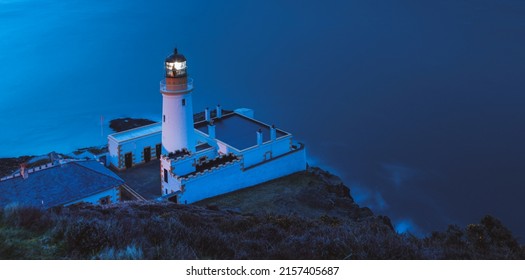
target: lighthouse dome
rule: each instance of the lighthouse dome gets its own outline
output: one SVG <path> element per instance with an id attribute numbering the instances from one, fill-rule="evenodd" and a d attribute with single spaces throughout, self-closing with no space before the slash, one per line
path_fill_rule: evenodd
<path id="1" fill-rule="evenodd" d="M 187 68 L 185 55 L 179 54 L 177 48 L 175 48 L 172 54 L 169 55 L 165 60 L 165 65 L 166 77 L 174 78 L 175 77 L 185 77 L 186 75 L 186 68 Z"/>

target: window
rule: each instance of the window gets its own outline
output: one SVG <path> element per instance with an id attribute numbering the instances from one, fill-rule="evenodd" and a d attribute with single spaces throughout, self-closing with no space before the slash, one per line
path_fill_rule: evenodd
<path id="1" fill-rule="evenodd" d="M 186 103 L 185 99 L 182 99 L 182 106 L 185 106 L 186 104 Z"/>
<path id="2" fill-rule="evenodd" d="M 164 180 L 167 184 L 168 182 L 168 173 L 167 169 L 164 169 Z"/>
<path id="3" fill-rule="evenodd" d="M 163 116 L 163 122 L 167 121 L 166 120 L 166 118 L 164 114 Z"/>
<path id="4" fill-rule="evenodd" d="M 111 202 L 110 196 L 106 196 L 99 199 L 99 204 L 103 205 L 110 204 Z"/>

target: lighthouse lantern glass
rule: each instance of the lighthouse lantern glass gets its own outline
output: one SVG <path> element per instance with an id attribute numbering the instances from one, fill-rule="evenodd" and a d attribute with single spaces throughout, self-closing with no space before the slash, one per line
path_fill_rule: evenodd
<path id="1" fill-rule="evenodd" d="M 182 61 L 184 62 L 174 62 L 174 68 L 177 70 L 181 70 L 186 68 L 186 61 Z"/>
<path id="2" fill-rule="evenodd" d="M 165 63 L 166 65 L 166 70 L 173 70 L 175 67 L 175 63 L 173 62 L 167 62 Z"/>

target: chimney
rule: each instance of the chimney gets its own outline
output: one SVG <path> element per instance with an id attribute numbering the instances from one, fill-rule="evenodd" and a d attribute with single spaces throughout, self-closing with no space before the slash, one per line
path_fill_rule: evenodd
<path id="1" fill-rule="evenodd" d="M 217 105 L 216 110 L 216 116 L 217 118 L 221 118 L 222 116 L 222 109 L 220 105 Z"/>
<path id="2" fill-rule="evenodd" d="M 275 141 L 276 139 L 276 130 L 275 125 L 272 125 L 270 129 L 270 137 L 271 141 Z"/>
<path id="3" fill-rule="evenodd" d="M 211 120 L 208 124 L 208 135 L 211 139 L 215 139 L 216 138 L 215 133 L 215 126 L 213 122 L 213 120 Z"/>
<path id="4" fill-rule="evenodd" d="M 20 175 L 24 178 L 22 179 L 27 179 L 29 175 L 27 168 L 27 167 L 26 163 L 22 163 L 20 166 Z"/>
<path id="5" fill-rule="evenodd" d="M 257 132 L 257 145 L 259 146 L 263 144 L 263 134 L 261 129 L 260 128 Z"/>
<path id="6" fill-rule="evenodd" d="M 205 117 L 205 121 L 208 121 L 209 123 L 210 119 L 210 112 L 208 107 L 206 107 L 204 113 Z"/>

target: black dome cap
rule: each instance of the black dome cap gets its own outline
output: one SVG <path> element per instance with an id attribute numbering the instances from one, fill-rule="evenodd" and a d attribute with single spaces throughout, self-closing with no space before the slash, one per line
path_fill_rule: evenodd
<path id="1" fill-rule="evenodd" d="M 165 60 L 167 62 L 185 62 L 186 60 L 186 59 L 183 54 L 179 54 L 177 48 L 174 48 L 173 54 L 169 55 Z"/>

